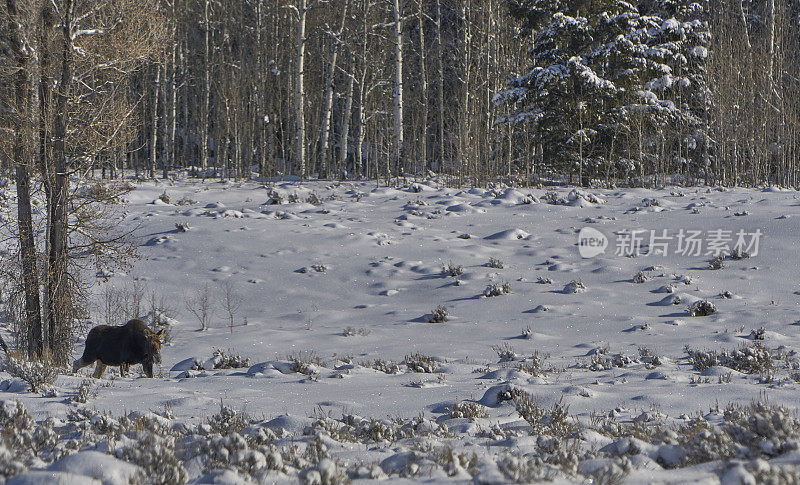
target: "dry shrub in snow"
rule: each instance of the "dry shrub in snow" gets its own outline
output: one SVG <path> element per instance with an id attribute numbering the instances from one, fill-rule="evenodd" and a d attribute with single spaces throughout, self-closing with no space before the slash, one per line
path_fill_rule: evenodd
<path id="1" fill-rule="evenodd" d="M 691 304 L 687 311 L 691 316 L 696 317 L 708 316 L 717 312 L 716 307 L 712 301 L 706 300 L 698 300 Z"/>
<path id="2" fill-rule="evenodd" d="M 291 363 L 291 371 L 299 373 L 307 376 L 310 378 L 315 379 L 319 376 L 318 367 L 322 367 L 322 361 L 312 352 L 299 352 L 289 356 L 289 360 Z"/>
<path id="3" fill-rule="evenodd" d="M 649 279 L 648 275 L 644 272 L 640 271 L 634 276 L 633 281 L 635 283 L 640 284 L 645 282 Z"/>
<path id="4" fill-rule="evenodd" d="M 517 412 L 531 427 L 531 434 L 536 435 L 546 435 L 560 437 L 568 436 L 573 433 L 576 429 L 574 425 L 568 422 L 568 406 L 563 404 L 563 398 L 556 402 L 550 410 L 542 408 L 535 403 L 532 395 L 521 389 L 515 388 L 512 392 L 514 405 Z"/>
<path id="5" fill-rule="evenodd" d="M 266 203 L 266 205 L 281 205 L 285 203 L 285 200 L 281 193 L 271 189 L 268 193 L 269 198 Z"/>
<path id="6" fill-rule="evenodd" d="M 582 293 L 586 291 L 587 287 L 579 280 L 574 280 L 565 285 L 562 293 L 569 294 Z"/>
<path id="7" fill-rule="evenodd" d="M 195 361 L 191 368 L 194 370 L 231 369 L 249 367 L 250 363 L 250 358 L 244 358 L 230 350 L 224 351 L 221 349 L 214 349 L 211 359 L 206 362 Z M 210 369 L 206 369 L 206 367 L 210 367 Z"/>
<path id="8" fill-rule="evenodd" d="M 329 458 L 323 458 L 312 468 L 305 470 L 301 473 L 301 478 L 304 484 L 311 485 L 330 485 L 349 484 L 350 480 L 340 465 L 335 461 Z"/>
<path id="9" fill-rule="evenodd" d="M 461 402 L 454 404 L 449 411 L 449 416 L 452 418 L 466 418 L 470 419 L 481 418 L 487 418 L 488 414 L 482 404 L 472 401 L 461 401 Z"/>
<path id="10" fill-rule="evenodd" d="M 511 293 L 511 287 L 509 282 L 506 282 L 502 284 L 497 283 L 493 283 L 487 286 L 483 294 L 486 297 L 493 297 Z"/>
<path id="11" fill-rule="evenodd" d="M 718 426 L 713 426 L 703 418 L 697 418 L 677 431 L 678 440 L 687 454 L 682 464 L 688 465 L 718 460 L 739 459 L 752 459 L 762 457 L 775 457 L 797 449 L 800 436 L 800 421 L 795 412 L 781 406 L 773 405 L 765 401 L 759 401 L 746 405 L 731 404 L 724 410 L 722 423 Z"/>
<path id="12" fill-rule="evenodd" d="M 342 336 L 346 337 L 361 336 L 366 336 L 370 334 L 370 330 L 366 327 L 362 327 L 357 329 L 351 326 L 347 326 L 342 332 Z"/>
<path id="13" fill-rule="evenodd" d="M 312 191 L 308 197 L 307 202 L 313 205 L 317 206 L 322 204 L 322 202 L 318 195 L 314 192 Z"/>
<path id="14" fill-rule="evenodd" d="M 156 485 L 162 485 L 181 484 L 187 482 L 187 471 L 175 453 L 177 437 L 170 433 L 155 433 L 151 431 L 142 430 L 135 433 L 133 439 L 128 441 L 129 445 L 115 451 L 115 456 L 120 459 L 137 465 L 142 468 L 143 474 L 140 478 L 141 482 Z"/>
<path id="15" fill-rule="evenodd" d="M 492 350 L 494 350 L 497 354 L 500 362 L 507 362 L 512 361 L 516 359 L 517 355 L 513 348 L 507 343 L 505 343 L 501 346 L 492 346 Z"/>
<path id="16" fill-rule="evenodd" d="M 442 323 L 448 321 L 449 313 L 448 309 L 444 305 L 440 305 L 432 311 L 430 316 L 428 320 L 429 323 Z"/>
<path id="17" fill-rule="evenodd" d="M 386 374 L 397 374 L 401 371 L 399 365 L 395 362 L 391 361 L 387 361 L 380 359 L 375 359 L 377 360 L 365 362 L 360 365 L 370 368 Z"/>
<path id="18" fill-rule="evenodd" d="M 181 199 L 176 202 L 176 205 L 192 205 L 197 203 L 198 202 L 194 200 L 187 196 L 183 196 Z"/>
<path id="19" fill-rule="evenodd" d="M 716 270 L 722 269 L 724 267 L 724 263 L 725 257 L 720 255 L 715 257 L 709 261 L 709 269 Z"/>
<path id="20" fill-rule="evenodd" d="M 740 248 L 741 247 L 735 247 L 727 257 L 731 260 L 741 260 L 746 259 L 750 257 L 749 253 L 748 253 Z"/>
<path id="21" fill-rule="evenodd" d="M 32 392 L 37 392 L 48 386 L 52 386 L 58 376 L 58 369 L 45 360 L 39 361 L 28 361 L 11 355 L 7 355 L 3 362 L 3 366 L 4 370 L 13 376 L 19 378 L 28 383 Z"/>
<path id="22" fill-rule="evenodd" d="M 455 277 L 459 276 L 463 274 L 463 266 L 454 264 L 452 261 L 445 265 L 442 266 L 442 274 L 446 276 Z"/>
<path id="23" fill-rule="evenodd" d="M 504 263 L 500 260 L 493 257 L 490 257 L 489 261 L 486 264 L 487 267 L 497 269 L 503 269 L 504 267 Z"/>
<path id="24" fill-rule="evenodd" d="M 771 372 L 775 367 L 773 357 L 769 349 L 756 342 L 749 346 L 745 345 L 737 349 L 716 351 L 708 350 L 701 351 L 692 349 L 686 345 L 685 349 L 694 370 L 701 371 L 714 366 L 724 366 L 748 374 L 765 374 Z"/>
<path id="25" fill-rule="evenodd" d="M 578 366 L 595 372 L 599 372 L 613 369 L 614 368 L 623 368 L 637 361 L 635 361 L 624 354 L 620 353 L 616 353 L 612 354 L 608 353 L 596 353 L 592 355 L 589 363 L 580 365 Z"/>
<path id="26" fill-rule="evenodd" d="M 763 327 L 761 327 L 757 329 L 752 329 L 750 334 L 748 338 L 752 340 L 764 340 L 766 335 L 766 329 Z"/>
<path id="27" fill-rule="evenodd" d="M 417 352 L 413 354 L 405 356 L 404 362 L 410 371 L 420 373 L 438 373 L 438 366 L 433 357 L 423 355 Z"/>
<path id="28" fill-rule="evenodd" d="M 549 354 L 541 354 L 535 350 L 532 356 L 526 358 L 516 366 L 517 370 L 535 376 L 542 376 L 550 372 L 556 371 L 553 367 L 548 368 L 544 368 L 544 363 L 546 359 L 550 357 Z"/>
<path id="29" fill-rule="evenodd" d="M 92 383 L 90 380 L 83 380 L 76 390 L 74 395 L 72 396 L 71 401 L 75 403 L 86 403 L 93 394 Z"/>

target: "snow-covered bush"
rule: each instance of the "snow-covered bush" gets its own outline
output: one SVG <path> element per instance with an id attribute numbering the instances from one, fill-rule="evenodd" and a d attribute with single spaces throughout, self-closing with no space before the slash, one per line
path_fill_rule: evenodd
<path id="1" fill-rule="evenodd" d="M 91 396 L 93 395 L 92 382 L 88 380 L 83 380 L 76 390 L 74 395 L 72 396 L 71 401 L 77 403 L 86 403 Z"/>
<path id="2" fill-rule="evenodd" d="M 176 202 L 175 205 L 193 205 L 197 203 L 197 201 L 192 199 L 188 196 L 184 196 Z"/>
<path id="3" fill-rule="evenodd" d="M 303 483 L 307 485 L 337 485 L 351 483 L 344 470 L 336 461 L 329 458 L 323 458 L 313 467 L 305 470 L 301 473 L 300 477 Z"/>
<path id="4" fill-rule="evenodd" d="M 696 317 L 708 316 L 713 314 L 717 311 L 716 307 L 712 301 L 706 300 L 697 300 L 688 307 L 687 311 L 691 316 Z"/>
<path id="5" fill-rule="evenodd" d="M 430 316 L 427 321 L 430 323 L 442 323 L 448 321 L 449 316 L 449 312 L 447 308 L 443 305 L 439 305 L 432 311 Z"/>
<path id="6" fill-rule="evenodd" d="M 583 364 L 578 366 L 595 372 L 599 372 L 609 370 L 615 368 L 623 368 L 635 362 L 634 360 L 624 354 L 620 353 L 609 354 L 605 353 L 596 353 L 592 355 L 588 364 Z"/>
<path id="7" fill-rule="evenodd" d="M 650 349 L 643 347 L 638 348 L 639 356 L 639 360 L 653 367 L 660 366 L 662 363 L 661 359 L 655 352 Z"/>
<path id="8" fill-rule="evenodd" d="M 543 195 L 542 200 L 545 202 L 552 205 L 564 205 L 568 202 L 564 198 L 560 197 L 556 191 L 548 191 Z"/>
<path id="9" fill-rule="evenodd" d="M 587 288 L 584 283 L 580 280 L 573 280 L 567 284 L 563 289 L 563 293 L 568 294 L 573 294 L 586 292 Z"/>
<path id="10" fill-rule="evenodd" d="M 233 433 L 240 433 L 244 428 L 250 424 L 251 419 L 247 414 L 237 411 L 231 407 L 220 404 L 220 409 L 218 413 L 208 418 L 207 426 L 200 430 L 207 434 L 219 434 L 224 436 Z"/>
<path id="11" fill-rule="evenodd" d="M 442 265 L 442 274 L 446 276 L 455 277 L 462 275 L 464 271 L 463 266 L 454 264 L 451 260 L 447 265 Z"/>
<path id="12" fill-rule="evenodd" d="M 730 404 L 724 411 L 722 423 L 717 428 L 701 417 L 695 419 L 679 429 L 676 436 L 686 452 L 685 458 L 681 464 L 688 465 L 724 459 L 752 459 L 762 457 L 774 457 L 798 449 L 800 434 L 800 421 L 795 412 L 781 406 L 773 405 L 765 401 L 757 401 L 747 405 Z"/>
<path id="13" fill-rule="evenodd" d="M 633 282 L 639 284 L 644 283 L 648 281 L 649 277 L 645 272 L 641 271 L 640 271 L 633 277 Z"/>
<path id="14" fill-rule="evenodd" d="M 750 257 L 749 253 L 748 253 L 739 247 L 735 247 L 727 257 L 731 260 L 741 260 L 746 259 Z"/>
<path id="15" fill-rule="evenodd" d="M 211 358 L 205 362 L 195 361 L 190 369 L 195 370 L 228 369 L 242 368 L 250 366 L 250 358 L 244 358 L 230 350 L 226 351 L 219 349 L 214 349 Z"/>
<path id="16" fill-rule="evenodd" d="M 316 193 L 312 191 L 309 195 L 307 199 L 307 202 L 313 205 L 317 206 L 322 204 L 321 200 Z"/>
<path id="17" fill-rule="evenodd" d="M 531 357 L 527 357 L 516 366 L 517 370 L 535 376 L 541 376 L 546 374 L 555 370 L 553 367 L 545 368 L 544 365 L 546 359 L 550 357 L 549 354 L 541 354 L 537 351 L 535 351 Z"/>
<path id="18" fill-rule="evenodd" d="M 58 375 L 58 368 L 45 361 L 28 361 L 8 354 L 3 361 L 3 366 L 4 370 L 13 376 L 21 379 L 29 384 L 31 392 L 37 392 L 48 386 L 53 385 Z"/>
<path id="19" fill-rule="evenodd" d="M 500 260 L 493 257 L 490 257 L 489 261 L 486 264 L 487 267 L 497 269 L 503 269 L 504 267 L 504 263 Z"/>
<path id="20" fill-rule="evenodd" d="M 492 346 L 492 350 L 494 350 L 497 354 L 500 362 L 507 362 L 512 361 L 516 359 L 517 355 L 513 348 L 507 343 L 505 343 L 501 346 Z"/>
<path id="21" fill-rule="evenodd" d="M 505 282 L 501 284 L 497 283 L 493 283 L 487 286 L 483 294 L 486 297 L 493 297 L 511 293 L 511 287 L 509 282 Z"/>
<path id="22" fill-rule="evenodd" d="M 743 346 L 732 351 L 724 350 L 718 352 L 710 350 L 701 351 L 692 349 L 687 346 L 684 348 L 695 371 L 701 371 L 713 366 L 724 366 L 748 374 L 768 373 L 774 369 L 774 360 L 770 350 L 756 341 L 750 346 Z"/>
<path id="23" fill-rule="evenodd" d="M 724 263 L 725 257 L 721 255 L 713 258 L 709 261 L 709 269 L 716 270 L 718 270 L 724 268 Z"/>
<path id="24" fill-rule="evenodd" d="M 187 481 L 187 473 L 183 464 L 175 454 L 176 436 L 161 435 L 148 431 L 138 431 L 133 434 L 133 439 L 127 441 L 129 445 L 118 449 L 114 453 L 117 458 L 137 465 L 142 468 L 143 473 L 140 479 L 142 483 L 161 485 L 182 484 Z"/>
<path id="25" fill-rule="evenodd" d="M 439 370 L 438 365 L 433 357 L 423 355 L 418 352 L 405 356 L 404 362 L 410 371 L 420 373 L 437 373 Z"/>
<path id="26" fill-rule="evenodd" d="M 757 329 L 752 329 L 750 334 L 748 338 L 752 340 L 764 340 L 766 335 L 766 331 L 765 327 L 760 327 Z"/>
<path id="27" fill-rule="evenodd" d="M 316 379 L 319 373 L 318 369 L 321 365 L 320 359 L 312 352 L 304 353 L 303 351 L 289 356 L 289 360 L 291 363 L 291 368 L 292 372 L 296 372 L 307 376 L 312 379 Z"/>
<path id="28" fill-rule="evenodd" d="M 348 326 L 343 330 L 342 335 L 346 337 L 361 336 L 366 336 L 370 334 L 370 330 L 366 327 L 362 327 L 357 329 L 351 326 Z"/>
<path id="29" fill-rule="evenodd" d="M 285 203 L 285 200 L 282 194 L 279 192 L 271 189 L 268 193 L 268 199 L 265 205 L 281 205 Z"/>
<path id="30" fill-rule="evenodd" d="M 400 372 L 400 368 L 398 363 L 391 361 L 387 361 L 380 359 L 375 360 L 362 363 L 361 365 L 365 367 L 371 368 L 380 372 L 387 374 L 396 374 Z"/>
<path id="31" fill-rule="evenodd" d="M 455 403 L 449 411 L 449 416 L 452 418 L 466 418 L 470 419 L 481 418 L 487 418 L 488 414 L 483 405 L 474 401 L 462 401 L 458 403 Z"/>
<path id="32" fill-rule="evenodd" d="M 514 405 L 517 412 L 531 427 L 531 435 L 545 435 L 562 437 L 572 434 L 576 427 L 568 422 L 569 415 L 567 406 L 563 404 L 563 398 L 556 402 L 550 410 L 542 408 L 535 403 L 533 396 L 529 393 L 516 387 L 512 392 Z"/>

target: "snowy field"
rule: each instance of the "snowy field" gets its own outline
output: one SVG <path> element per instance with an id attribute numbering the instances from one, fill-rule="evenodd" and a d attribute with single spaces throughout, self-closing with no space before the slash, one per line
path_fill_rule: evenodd
<path id="1" fill-rule="evenodd" d="M 112 275 L 96 289 L 94 324 L 104 323 L 104 297 L 143 288 L 142 318 L 155 291 L 172 339 L 162 347 L 163 363 L 152 380 L 144 377 L 138 364 L 126 378 L 110 367 L 100 381 L 89 378 L 92 368 L 59 376 L 52 391 L 32 393 L 22 381 L 0 371 L 5 429 L 28 430 L 27 454 L 3 448 L 0 458 L 6 476 L 29 470 L 8 483 L 91 482 L 90 476 L 105 483 L 197 481 L 335 483 L 350 480 L 504 483 L 551 479 L 561 482 L 620 482 L 791 483 L 798 479 L 800 424 L 796 415 L 800 375 L 800 316 L 798 191 L 684 188 L 574 191 L 570 189 L 452 189 L 427 181 L 376 188 L 375 183 L 241 183 L 191 180 L 168 183 L 141 182 L 126 197 L 124 227 L 136 227 L 140 257 L 128 273 Z M 578 231 L 594 227 L 609 239 L 605 253 L 585 259 L 578 252 Z M 213 309 L 206 331 L 186 306 L 208 287 Z M 23 424 L 12 400 L 22 403 L 36 424 Z M 224 306 L 226 288 L 235 304 L 233 327 Z M 713 305 L 713 314 L 693 317 L 688 310 L 694 303 L 701 313 Z M 717 253 L 729 254 L 738 243 L 738 254 L 709 263 Z M 435 321 L 439 305 L 447 308 L 447 321 Z"/>

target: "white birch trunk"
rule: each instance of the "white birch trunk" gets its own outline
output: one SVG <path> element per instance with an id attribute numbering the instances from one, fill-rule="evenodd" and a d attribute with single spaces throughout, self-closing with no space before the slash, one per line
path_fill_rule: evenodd
<path id="1" fill-rule="evenodd" d="M 393 0 L 394 26 L 395 58 L 394 94 L 393 99 L 394 123 L 393 156 L 393 162 L 399 171 L 403 170 L 404 155 L 403 148 L 404 141 L 403 134 L 404 129 L 403 124 L 403 36 L 402 11 L 401 0 Z"/>
<path id="2" fill-rule="evenodd" d="M 305 146 L 305 101 L 304 78 L 305 44 L 306 11 L 307 9 L 306 0 L 298 0 L 298 29 L 297 48 L 296 71 L 295 100 L 296 104 L 295 108 L 296 138 L 296 154 L 299 174 L 302 180 L 307 178 L 307 174 Z"/>

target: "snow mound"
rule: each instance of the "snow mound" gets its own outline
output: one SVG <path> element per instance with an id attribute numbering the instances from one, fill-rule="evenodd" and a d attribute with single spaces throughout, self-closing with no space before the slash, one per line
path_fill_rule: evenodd
<path id="1" fill-rule="evenodd" d="M 577 189 L 572 189 L 567 196 L 568 205 L 576 207 L 588 207 L 605 203 L 604 199 L 592 193 Z"/>
<path id="2" fill-rule="evenodd" d="M 484 213 L 485 210 L 477 208 L 465 203 L 458 204 L 452 205 L 446 208 L 446 211 L 454 213 L 469 214 L 480 213 Z"/>
<path id="3" fill-rule="evenodd" d="M 100 485 L 104 483 L 90 477 L 66 472 L 54 471 L 31 471 L 9 479 L 4 483 L 7 485 L 50 485 L 54 484 L 63 485 Z"/>
<path id="4" fill-rule="evenodd" d="M 690 305 L 695 302 L 702 299 L 698 297 L 687 293 L 673 293 L 663 298 L 657 302 L 651 303 L 648 305 L 655 306 L 681 306 Z"/>
<path id="5" fill-rule="evenodd" d="M 55 472 L 67 470 L 73 474 L 85 476 L 91 481 L 90 477 L 99 478 L 103 485 L 126 485 L 133 482 L 136 476 L 141 470 L 138 466 L 119 460 L 113 456 L 95 451 L 82 451 L 65 457 L 52 463 L 47 469 Z"/>
<path id="6" fill-rule="evenodd" d="M 505 205 L 510 205 L 529 204 L 534 202 L 533 198 L 528 195 L 523 193 L 518 190 L 511 188 L 507 188 L 504 192 L 496 197 L 495 200 L 500 201 Z"/>
<path id="7" fill-rule="evenodd" d="M 516 228 L 512 229 L 509 229 L 498 232 L 485 237 L 484 239 L 489 240 L 517 240 L 528 239 L 530 236 L 530 234 L 523 230 Z"/>

